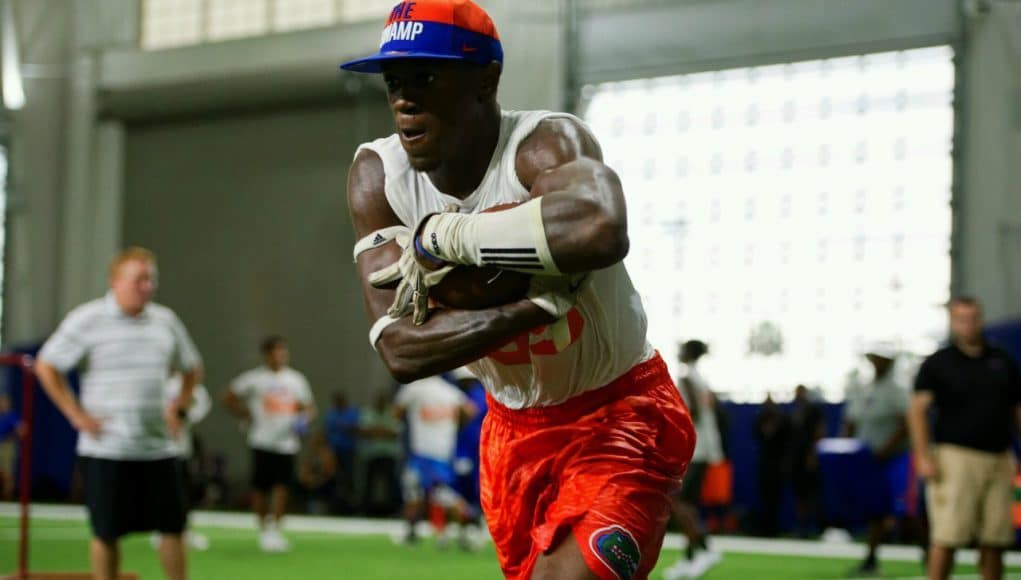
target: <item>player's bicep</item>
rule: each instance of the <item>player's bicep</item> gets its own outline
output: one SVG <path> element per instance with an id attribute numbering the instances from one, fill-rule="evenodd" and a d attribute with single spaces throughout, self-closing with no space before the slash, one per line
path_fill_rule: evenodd
<path id="1" fill-rule="evenodd" d="M 544 121 L 537 126 L 536 130 L 523 141 L 516 156 L 516 172 L 522 184 L 536 197 L 555 191 L 562 191 L 576 188 L 580 185 L 590 185 L 613 194 L 618 192 L 622 193 L 619 177 L 604 163 L 600 146 L 588 129 L 578 121 L 570 118 L 555 118 Z"/>
<path id="2" fill-rule="evenodd" d="M 573 119 L 554 119 L 543 122 L 519 147 L 516 160 L 518 178 L 533 198 L 542 198 L 542 216 L 544 229 L 552 257 L 562 272 L 590 271 L 607 267 L 620 261 L 626 256 L 629 248 L 626 207 L 622 184 L 615 172 L 603 163 L 598 144 L 581 122 Z"/>
<path id="3" fill-rule="evenodd" d="M 577 121 L 567 118 L 554 118 L 542 121 L 531 134 L 523 140 L 517 152 L 515 169 L 520 180 L 526 188 L 533 189 L 539 177 L 559 167 L 581 159 L 586 159 L 602 163 L 602 152 L 597 142 L 588 130 Z"/>

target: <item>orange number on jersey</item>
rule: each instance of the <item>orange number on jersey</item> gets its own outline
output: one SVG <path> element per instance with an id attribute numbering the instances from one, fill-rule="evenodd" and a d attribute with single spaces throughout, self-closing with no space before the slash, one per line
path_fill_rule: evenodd
<path id="1" fill-rule="evenodd" d="M 264 395 L 262 400 L 264 413 L 272 415 L 276 414 L 283 415 L 292 415 L 297 413 L 297 401 L 288 393 L 271 392 Z"/>
<path id="2" fill-rule="evenodd" d="M 515 338 L 506 345 L 497 350 L 491 352 L 487 355 L 503 365 L 515 365 L 528 364 L 530 361 L 528 338 L 528 333 L 523 333 Z"/>
<path id="3" fill-rule="evenodd" d="M 541 356 L 551 356 L 559 353 L 575 343 L 580 338 L 585 322 L 577 308 L 572 308 L 567 315 L 551 325 L 538 327 L 520 335 L 499 349 L 486 355 L 505 366 L 530 364 L 532 355 Z M 530 341 L 533 336 L 538 337 L 545 335 L 549 337 L 534 343 Z"/>
<path id="4" fill-rule="evenodd" d="M 423 405 L 419 412 L 419 417 L 425 422 L 436 422 L 456 419 L 458 415 L 458 408 L 448 405 Z"/>

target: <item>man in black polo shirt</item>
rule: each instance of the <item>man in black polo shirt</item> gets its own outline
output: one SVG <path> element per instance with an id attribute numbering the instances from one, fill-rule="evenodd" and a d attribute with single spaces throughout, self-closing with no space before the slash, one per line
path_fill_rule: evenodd
<path id="1" fill-rule="evenodd" d="M 974 298 L 959 297 L 952 300 L 949 306 L 951 344 L 930 356 L 922 365 L 917 376 L 909 417 L 918 475 L 928 482 L 927 496 L 931 530 L 931 547 L 929 559 L 929 578 L 947 579 L 953 566 L 954 549 L 977 542 L 980 550 L 980 570 L 985 580 L 1003 577 L 1002 553 L 1015 542 L 1011 515 L 1014 463 L 1010 448 L 1015 423 L 1021 415 L 1021 375 L 1015 362 L 1007 352 L 986 343 L 982 336 L 982 309 Z M 930 440 L 928 416 L 930 408 L 935 410 L 934 434 Z"/>

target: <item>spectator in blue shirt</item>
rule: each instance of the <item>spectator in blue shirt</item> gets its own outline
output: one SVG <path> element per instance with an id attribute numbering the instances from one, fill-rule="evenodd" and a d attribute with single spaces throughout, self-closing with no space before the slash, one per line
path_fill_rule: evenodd
<path id="1" fill-rule="evenodd" d="M 344 510 L 349 511 L 354 507 L 354 479 L 355 462 L 359 424 L 359 410 L 356 406 L 350 405 L 344 393 L 335 391 L 333 398 L 333 407 L 326 412 L 324 419 L 327 440 L 337 459 L 337 491 Z"/>

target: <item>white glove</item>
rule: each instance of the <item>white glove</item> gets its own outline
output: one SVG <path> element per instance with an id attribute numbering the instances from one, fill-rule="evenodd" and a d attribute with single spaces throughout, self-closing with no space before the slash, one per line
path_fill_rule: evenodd
<path id="1" fill-rule="evenodd" d="M 526 297 L 535 304 L 557 319 L 563 318 L 576 304 L 578 297 L 587 284 L 590 277 L 588 273 L 579 273 L 557 276 L 533 276 Z"/>
<path id="2" fill-rule="evenodd" d="M 368 280 L 373 286 L 380 287 L 400 279 L 396 292 L 395 299 L 387 313 L 393 318 L 399 318 L 412 313 L 414 325 L 423 325 L 428 313 L 428 296 L 429 288 L 438 284 L 455 266 L 447 265 L 431 271 L 420 263 L 410 230 L 395 235 L 395 242 L 404 250 L 397 262 L 370 274 Z"/>

